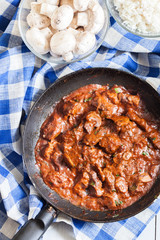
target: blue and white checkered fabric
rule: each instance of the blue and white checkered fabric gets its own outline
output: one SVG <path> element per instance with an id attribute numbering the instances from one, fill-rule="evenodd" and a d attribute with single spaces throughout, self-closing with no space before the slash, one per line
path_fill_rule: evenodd
<path id="1" fill-rule="evenodd" d="M 139 37 L 127 32 L 117 25 L 113 18 L 110 18 L 111 26 L 103 44 L 93 55 L 83 61 L 74 63 L 63 67 L 51 65 L 42 61 L 34 56 L 27 48 L 22 41 L 19 32 L 17 24 L 18 7 L 20 2 L 19 0 L 1 0 L 0 3 L 0 239 L 4 240 L 11 239 L 15 229 L 11 231 L 15 219 L 20 225 L 24 224 L 27 219 L 33 217 L 39 212 L 43 205 L 43 201 L 38 195 L 30 181 L 23 165 L 22 156 L 22 146 L 23 128 L 26 118 L 31 107 L 34 102 L 46 88 L 58 78 L 69 73 L 83 68 L 98 67 L 107 67 L 121 69 L 131 72 L 148 82 L 160 93 L 160 42 L 156 39 L 146 39 Z M 112 240 L 129 240 L 136 239 L 156 213 L 160 210 L 160 199 L 157 199 L 150 207 L 138 215 L 122 221 L 106 224 L 88 223 L 69 218 L 64 215 L 59 215 L 57 221 L 66 221 L 73 225 L 76 239 L 81 240 L 88 240 L 92 239 L 97 240 L 105 239 Z"/>

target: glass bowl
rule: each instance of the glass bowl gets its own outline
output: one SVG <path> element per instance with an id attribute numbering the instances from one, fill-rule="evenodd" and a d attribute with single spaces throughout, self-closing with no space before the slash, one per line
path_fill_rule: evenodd
<path id="1" fill-rule="evenodd" d="M 105 0 L 97 0 L 103 8 L 105 17 L 104 25 L 100 32 L 97 34 L 96 35 L 96 43 L 94 47 L 89 51 L 84 54 L 80 55 L 74 55 L 74 57 L 71 61 L 67 62 L 61 57 L 55 57 L 50 54 L 51 53 L 44 54 L 40 54 L 33 49 L 29 44 L 26 39 L 26 33 L 29 28 L 28 24 L 27 23 L 26 18 L 30 11 L 31 7 L 31 2 L 37 2 L 34 0 L 23 0 L 21 3 L 19 12 L 18 21 L 19 30 L 22 38 L 25 44 L 31 52 L 35 54 L 38 57 L 48 62 L 58 64 L 66 64 L 82 60 L 82 59 L 86 58 L 96 51 L 100 46 L 104 40 L 105 37 L 109 26 L 109 13 L 106 2 Z"/>
<path id="2" fill-rule="evenodd" d="M 110 13 L 116 21 L 121 27 L 127 31 L 132 33 L 138 36 L 148 38 L 155 38 L 160 37 L 160 32 L 154 33 L 144 33 L 137 30 L 135 30 L 131 29 L 128 25 L 126 25 L 119 15 L 119 13 L 116 8 L 113 2 L 113 0 L 106 0 L 108 8 Z"/>

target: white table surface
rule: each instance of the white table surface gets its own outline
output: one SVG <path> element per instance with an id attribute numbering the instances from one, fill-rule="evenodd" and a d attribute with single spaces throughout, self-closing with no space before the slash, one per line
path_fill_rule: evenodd
<path id="1" fill-rule="evenodd" d="M 75 240 L 74 233 L 73 235 L 73 230 L 71 226 L 63 222 L 58 222 L 51 224 L 51 225 L 46 232 L 43 237 L 43 240 L 68 240 Z M 154 217 L 144 230 L 136 240 L 160 240 L 160 211 L 159 214 Z M 0 230 L 4 235 L 10 239 L 13 237 L 16 231 L 19 224 L 11 219 L 9 217 L 8 219 L 1 229 Z M 5 239 L 0 239 L 0 240 L 4 240 Z M 30 240 L 32 239 L 27 239 Z M 106 240 L 108 239 L 103 239 Z"/>
<path id="2" fill-rule="evenodd" d="M 59 223 L 53 223 L 49 228 L 44 235 L 43 240 L 50 240 L 54 239 L 61 240 L 75 240 L 75 239 L 72 228 L 70 225 L 61 222 Z M 137 239 L 138 240 L 160 240 L 160 211 L 159 214 L 152 219 L 152 220 L 145 229 L 140 235 Z"/>

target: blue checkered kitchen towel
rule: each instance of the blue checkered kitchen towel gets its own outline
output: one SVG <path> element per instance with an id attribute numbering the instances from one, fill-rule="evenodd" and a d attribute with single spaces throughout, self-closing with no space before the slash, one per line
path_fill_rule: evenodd
<path id="1" fill-rule="evenodd" d="M 11 239 L 15 231 L 14 224 L 16 222 L 22 225 L 30 218 L 34 217 L 39 212 L 43 205 L 43 201 L 39 196 L 30 182 L 22 161 L 22 143 L 24 124 L 29 111 L 32 105 L 35 101 L 46 88 L 58 78 L 69 73 L 83 68 L 98 67 L 106 67 L 122 69 L 132 73 L 140 77 L 151 84 L 160 94 L 160 42 L 157 40 L 145 39 L 129 33 L 122 29 L 111 16 L 111 26 L 103 44 L 94 54 L 85 60 L 68 65 L 64 67 L 60 66 L 53 66 L 40 60 L 31 53 L 23 43 L 19 33 L 17 22 L 18 8 L 20 0 L 0 0 L 0 240 Z M 104 224 L 87 223 L 69 218 L 64 215 L 58 217 L 57 221 L 65 221 L 72 225 L 74 229 L 75 236 L 77 240 L 87 240 L 91 239 L 98 240 L 104 239 L 113 240 L 127 240 L 136 239 L 152 218 L 160 209 L 160 199 L 157 199 L 150 207 L 141 213 L 128 219 L 114 223 Z"/>

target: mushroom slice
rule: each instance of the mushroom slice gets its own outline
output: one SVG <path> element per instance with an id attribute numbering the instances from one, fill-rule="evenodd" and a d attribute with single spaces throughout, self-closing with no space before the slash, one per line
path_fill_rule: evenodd
<path id="1" fill-rule="evenodd" d="M 148 173 L 142 173 L 139 178 L 140 181 L 146 183 L 152 181 L 152 179 Z"/>
<path id="2" fill-rule="evenodd" d="M 36 52 L 41 54 L 45 54 L 49 52 L 50 50 L 49 39 L 47 39 L 46 35 L 37 28 L 33 27 L 29 29 L 26 33 L 26 37 L 27 41 Z"/>
<path id="3" fill-rule="evenodd" d="M 50 19 L 46 16 L 39 14 L 38 14 L 34 12 L 30 12 L 27 17 L 27 22 L 30 27 L 35 27 L 39 29 L 42 29 L 49 26 L 50 24 Z"/>
<path id="4" fill-rule="evenodd" d="M 87 52 L 93 48 L 95 44 L 96 40 L 95 36 L 94 34 L 90 32 L 85 31 L 83 32 L 79 32 L 76 36 L 76 41 L 77 39 L 76 46 L 74 52 L 77 54 L 83 54 Z"/>
<path id="5" fill-rule="evenodd" d="M 46 3 L 42 3 L 41 5 L 40 14 L 46 15 L 47 17 L 51 18 L 54 12 L 58 7 L 54 5 Z"/>
<path id="6" fill-rule="evenodd" d="M 128 191 L 128 187 L 127 183 L 123 177 L 120 177 L 116 178 L 116 184 L 115 182 L 116 190 L 117 188 L 120 192 L 125 193 Z"/>
<path id="7" fill-rule="evenodd" d="M 63 30 L 67 28 L 70 24 L 73 18 L 73 9 L 68 5 L 63 5 L 59 7 L 57 7 L 59 8 L 55 10 L 53 15 L 51 19 L 51 26 L 55 29 L 59 30 Z"/>

